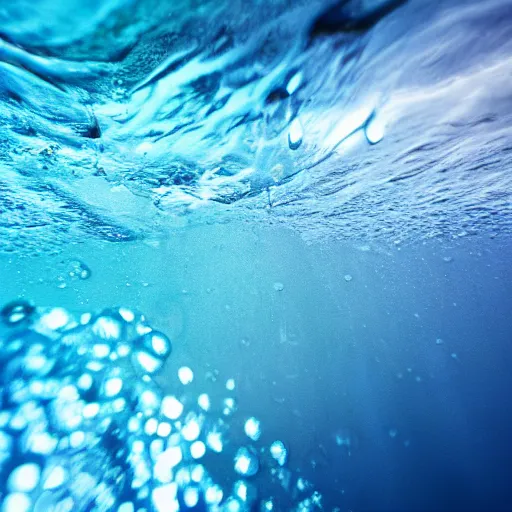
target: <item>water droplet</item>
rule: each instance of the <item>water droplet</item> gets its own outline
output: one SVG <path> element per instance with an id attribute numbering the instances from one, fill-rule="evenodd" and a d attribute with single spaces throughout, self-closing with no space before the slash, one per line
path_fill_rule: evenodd
<path id="1" fill-rule="evenodd" d="M 288 137 L 288 141 L 290 149 L 295 150 L 299 148 L 302 143 L 303 139 L 303 129 L 300 120 L 296 116 L 291 123 L 289 129 Z"/>
<path id="2" fill-rule="evenodd" d="M 353 279 L 352 275 L 348 274 L 347 273 L 344 277 L 344 280 L 347 282 L 349 282 L 353 280 Z"/>
<path id="3" fill-rule="evenodd" d="M 436 344 L 439 345 L 443 344 L 444 343 L 443 339 L 439 338 L 436 339 Z"/>
<path id="4" fill-rule="evenodd" d="M 280 282 L 275 282 L 273 286 L 275 291 L 283 291 L 284 289 L 284 284 Z"/>

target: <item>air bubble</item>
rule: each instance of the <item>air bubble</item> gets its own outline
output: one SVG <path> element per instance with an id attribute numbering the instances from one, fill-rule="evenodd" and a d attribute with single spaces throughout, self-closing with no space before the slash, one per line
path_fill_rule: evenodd
<path id="1" fill-rule="evenodd" d="M 179 418 L 183 411 L 183 404 L 179 401 L 173 396 L 165 396 L 162 401 L 161 407 L 161 411 L 163 415 L 172 420 L 175 420 Z"/>
<path id="2" fill-rule="evenodd" d="M 110 316 L 99 316 L 95 321 L 92 327 L 92 331 L 100 338 L 104 340 L 116 340 L 120 338 L 122 331 L 122 327 L 120 321 Z"/>
<path id="3" fill-rule="evenodd" d="M 29 319 L 35 311 L 35 307 L 27 301 L 15 301 L 6 305 L 0 312 L 0 318 L 2 319 L 3 323 L 10 326 L 19 324 Z"/>
<path id="4" fill-rule="evenodd" d="M 204 443 L 201 441 L 196 441 L 191 444 L 190 449 L 190 453 L 192 457 L 192 458 L 197 459 L 196 460 L 201 458 L 205 455 L 206 451 L 206 447 Z"/>
<path id="5" fill-rule="evenodd" d="M 7 495 L 3 501 L 2 508 L 2 512 L 30 512 L 32 505 L 29 495 L 22 493 L 16 492 Z"/>
<path id="6" fill-rule="evenodd" d="M 193 380 L 193 374 L 192 370 L 188 367 L 180 367 L 178 371 L 178 377 L 180 381 L 183 385 L 186 385 L 190 384 Z"/>
<path id="7" fill-rule="evenodd" d="M 88 279 L 91 275 L 91 271 L 89 267 L 83 262 L 79 260 L 69 260 L 67 267 L 68 274 L 71 278 L 76 279 L 84 280 Z"/>
<path id="8" fill-rule="evenodd" d="M 254 476 L 258 472 L 259 468 L 259 461 L 257 456 L 253 449 L 244 447 L 240 447 L 235 456 L 234 465 L 235 471 L 241 475 L 248 477 Z"/>
<path id="9" fill-rule="evenodd" d="M 286 463 L 287 459 L 287 450 L 283 442 L 279 441 L 274 441 L 270 447 L 270 453 L 273 458 L 277 461 L 280 466 L 282 466 Z"/>
<path id="10" fill-rule="evenodd" d="M 251 440 L 256 441 L 260 438 L 261 434 L 260 422 L 256 418 L 252 417 L 246 421 L 244 426 L 244 430 L 246 434 Z"/>
<path id="11" fill-rule="evenodd" d="M 7 482 L 7 486 L 11 492 L 30 492 L 38 485 L 41 471 L 38 465 L 34 463 L 26 463 L 14 469 L 10 475 Z"/>
<path id="12" fill-rule="evenodd" d="M 275 282 L 273 286 L 275 291 L 283 291 L 284 289 L 284 284 L 280 282 Z"/>
<path id="13" fill-rule="evenodd" d="M 352 275 L 348 274 L 347 274 L 345 275 L 344 276 L 344 280 L 347 282 L 349 282 L 353 280 L 353 279 Z"/>

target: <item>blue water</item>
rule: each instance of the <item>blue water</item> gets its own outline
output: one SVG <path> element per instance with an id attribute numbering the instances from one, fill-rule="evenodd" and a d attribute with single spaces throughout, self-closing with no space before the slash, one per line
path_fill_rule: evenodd
<path id="1" fill-rule="evenodd" d="M 392 0 L 206 2 L 145 0 L 16 1 L 0 3 L 0 304 L 5 305 L 0 318 L 0 512 L 221 510 L 225 511 L 510 510 L 511 402 L 509 398 L 512 270 L 511 76 L 512 2 Z"/>

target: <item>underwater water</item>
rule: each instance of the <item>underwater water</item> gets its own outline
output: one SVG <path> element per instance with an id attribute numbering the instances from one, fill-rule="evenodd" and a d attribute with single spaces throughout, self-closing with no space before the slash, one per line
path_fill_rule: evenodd
<path id="1" fill-rule="evenodd" d="M 512 1 L 349 0 L 243 1 L 142 0 L 0 1 L 0 305 L 0 511 L 13 512 L 222 510 L 227 511 L 511 510 L 510 472 L 512 259 Z"/>

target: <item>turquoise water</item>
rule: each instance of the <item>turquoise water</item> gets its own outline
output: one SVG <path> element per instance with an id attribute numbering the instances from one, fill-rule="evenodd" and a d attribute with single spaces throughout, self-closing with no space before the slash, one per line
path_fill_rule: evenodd
<path id="1" fill-rule="evenodd" d="M 0 7 L 0 302 L 3 307 L 0 330 L 0 505 L 2 512 L 221 510 L 225 511 L 506 510 L 512 507 L 509 488 L 510 356 L 511 224 L 510 122 L 511 2 L 220 2 L 99 0 L 64 2 L 16 0 Z"/>

